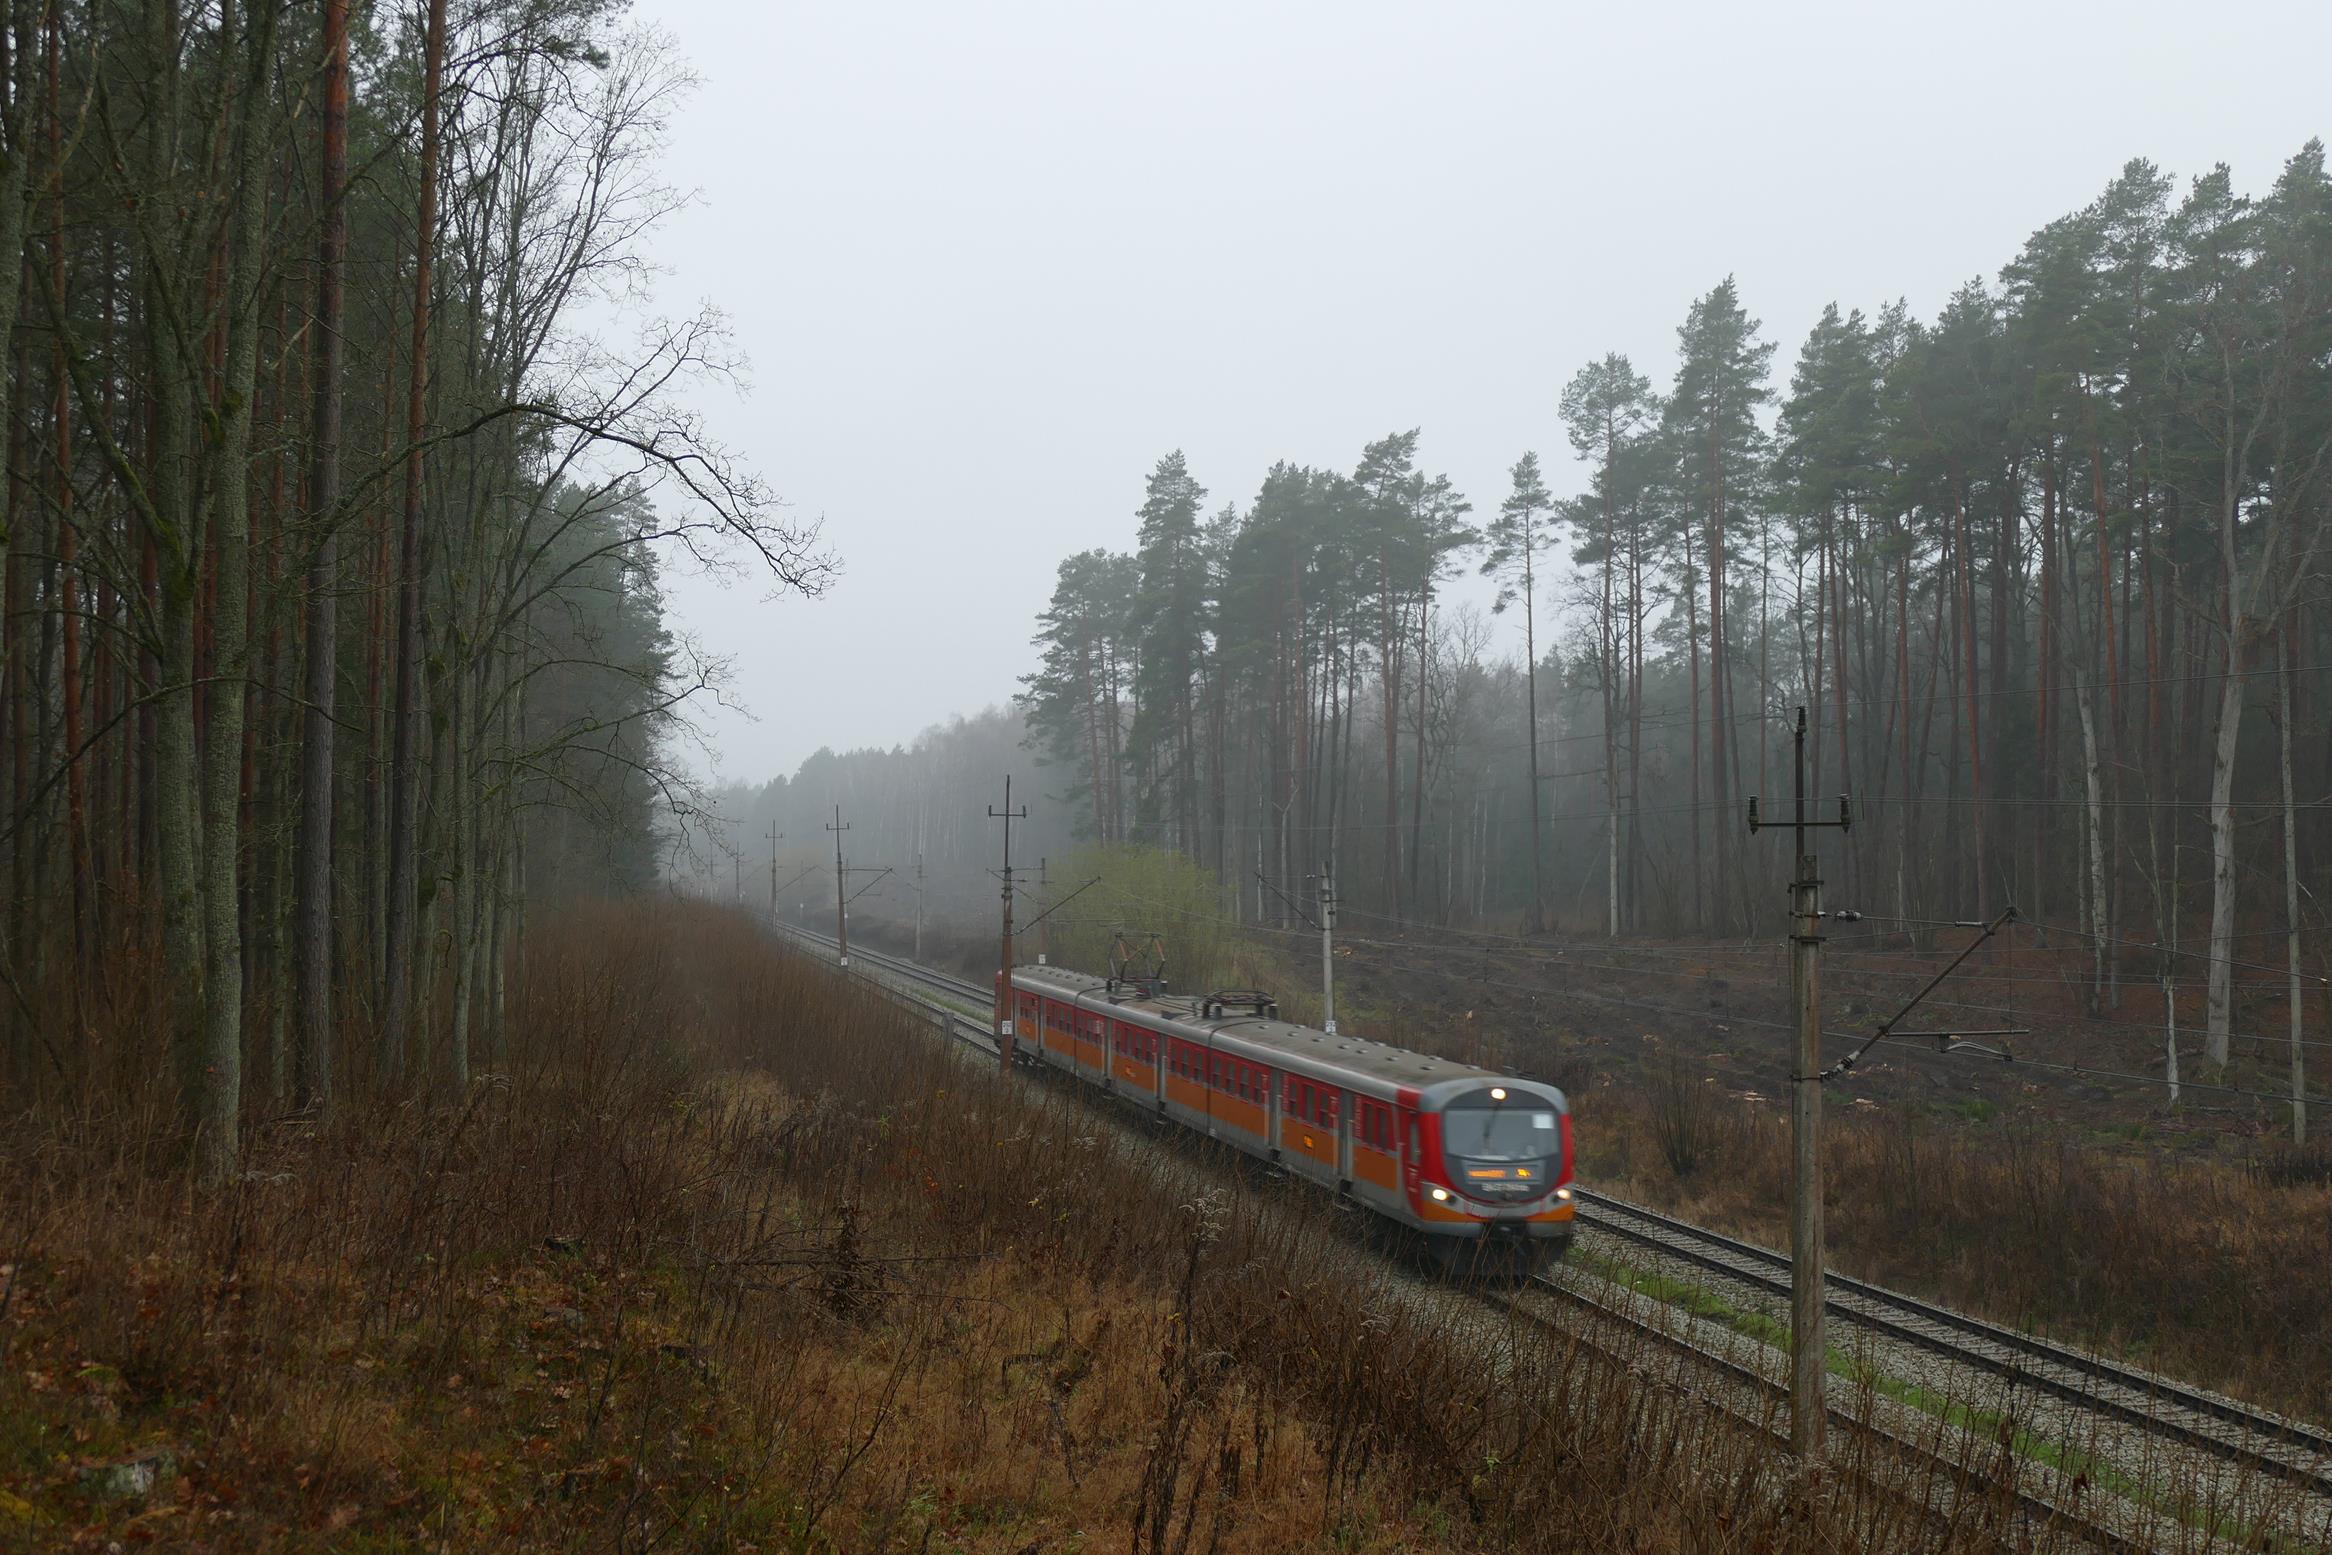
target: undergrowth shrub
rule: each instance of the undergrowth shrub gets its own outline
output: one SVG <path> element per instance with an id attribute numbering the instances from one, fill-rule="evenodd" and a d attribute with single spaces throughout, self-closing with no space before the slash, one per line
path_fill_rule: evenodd
<path id="1" fill-rule="evenodd" d="M 1825 1209 L 1830 1247 L 1849 1271 L 2112 1351 L 2295 1414 L 2332 1420 L 2332 1190 L 2305 1165 L 2270 1156 L 2256 1164 L 2207 1162 L 2163 1152 L 2110 1153 L 2018 1120 L 1977 1126 L 1915 1106 L 1832 1111 L 1825 1125 Z M 1668 1141 L 1677 1104 L 1672 1081 L 1642 1089 L 1614 1086 L 1587 1093 L 1575 1126 L 1583 1180 L 1667 1202 L 1699 1219 L 1781 1246 L 1786 1244 L 1792 1156 L 1788 1115 L 1780 1104 L 1713 1103 L 1730 1114 L 1683 1185 Z"/>
<path id="2" fill-rule="evenodd" d="M 1947 1529 L 1845 1474 L 1810 1495 L 1790 1491 L 1771 1437 L 1708 1407 L 1699 1374 L 1623 1326 L 1547 1329 L 1508 1299 L 1475 1300 L 1372 1254 L 1312 1197 L 1253 1191 L 1207 1152 L 1162 1144 L 1056 1085 L 1002 1079 L 893 1007 L 720 909 L 667 903 L 580 908 L 538 928 L 521 963 L 505 1065 L 455 1101 L 379 1098 L 255 1129 L 246 1172 L 223 1192 L 195 1194 L 135 1111 L 27 1117 L 0 1142 L 0 1547 L 125 1538 L 182 1548 L 838 1550 L 1567 1550 L 2000 1549 L 2015 1527 L 2011 1500 L 1970 1497 Z M 175 1477 L 145 1503 L 107 1501 L 84 1470 L 139 1449 L 166 1449 Z"/>

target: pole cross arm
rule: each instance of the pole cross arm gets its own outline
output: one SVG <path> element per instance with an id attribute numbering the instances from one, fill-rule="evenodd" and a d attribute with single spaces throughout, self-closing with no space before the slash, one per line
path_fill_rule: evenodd
<path id="1" fill-rule="evenodd" d="M 1841 794 L 1838 799 L 1838 817 L 1833 820 L 1794 820 L 1782 822 L 1766 821 L 1761 817 L 1759 796 L 1750 796 L 1747 802 L 1747 828 L 1753 834 L 1767 827 L 1778 826 L 1807 829 L 1851 829 L 1852 821 L 1851 796 Z"/>

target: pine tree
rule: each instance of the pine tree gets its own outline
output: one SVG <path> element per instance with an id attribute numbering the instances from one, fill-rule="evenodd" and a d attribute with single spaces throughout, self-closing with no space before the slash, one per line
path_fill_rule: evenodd
<path id="1" fill-rule="evenodd" d="M 1673 389 L 1666 401 L 1661 435 L 1672 464 L 1672 482 L 1686 522 L 1699 522 L 1706 579 L 1710 755 L 1716 825 L 1716 924 L 1730 926 L 1736 909 L 1730 863 L 1735 850 L 1730 822 L 1740 784 L 1736 743 L 1730 738 L 1734 716 L 1728 602 L 1731 533 L 1755 492 L 1765 448 L 1757 413 L 1772 396 L 1766 381 L 1774 346 L 1757 338 L 1760 326 L 1742 307 L 1730 276 L 1694 303 L 1678 332 L 1679 363 Z"/>
<path id="2" fill-rule="evenodd" d="M 1548 520 L 1554 500 L 1544 483 L 1536 452 L 1526 452 L 1510 471 L 1512 489 L 1484 531 L 1487 551 L 1481 571 L 1500 580 L 1493 610 L 1501 613 L 1520 599 L 1525 627 L 1525 657 L 1532 898 L 1525 931 L 1534 934 L 1544 932 L 1543 848 L 1538 747 L 1537 653 L 1535 628 L 1536 572 L 1539 557 L 1553 549 L 1556 537 Z"/>
<path id="3" fill-rule="evenodd" d="M 1619 578 L 1624 556 L 1629 669 L 1624 700 L 1639 736 L 1641 688 L 1641 549 L 1638 525 L 1647 427 L 1659 408 L 1648 383 L 1624 356 L 1613 353 L 1582 368 L 1564 389 L 1560 409 L 1574 453 L 1592 465 L 1593 491 L 1575 525 L 1580 536 L 1576 559 L 1599 568 L 1596 642 L 1605 754 L 1607 934 L 1618 935 L 1624 901 L 1633 901 L 1632 887 L 1623 895 L 1620 866 L 1619 715 L 1621 704 Z M 1631 785 L 1640 764 L 1640 742 L 1631 740 Z M 1624 549 L 1620 534 L 1624 514 L 1628 522 Z"/>
<path id="4" fill-rule="evenodd" d="M 1136 684 L 1138 706 L 1129 742 L 1147 822 L 1167 828 L 1177 850 L 1198 856 L 1196 684 L 1203 666 L 1209 608 L 1210 570 L 1202 532 L 1201 507 L 1207 492 L 1191 476 L 1179 449 L 1160 459 L 1148 478 L 1139 520 L 1136 559 L 1142 581 L 1132 621 L 1140 648 Z"/>

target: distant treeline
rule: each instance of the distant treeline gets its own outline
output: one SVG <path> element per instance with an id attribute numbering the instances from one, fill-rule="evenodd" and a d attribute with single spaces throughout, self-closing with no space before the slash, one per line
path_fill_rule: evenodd
<path id="1" fill-rule="evenodd" d="M 1786 814 L 1792 708 L 1807 708 L 1812 788 L 1856 796 L 1857 829 L 1823 847 L 1830 901 L 1905 920 L 1955 920 L 2018 906 L 2095 941 L 2098 974 L 2155 970 L 2156 952 L 2107 958 L 2114 939 L 2209 949 L 2209 1049 L 2224 1058 L 2236 961 L 2281 965 L 2332 889 L 2321 810 L 2332 761 L 2332 633 L 2323 550 L 2332 456 L 2332 183 L 2312 142 L 2260 199 L 2240 197 L 2222 167 L 2183 187 L 2135 161 L 2090 205 L 2038 231 L 1992 284 L 1970 282 L 1929 322 L 1903 306 L 1825 310 L 1777 385 L 1770 342 L 1728 278 L 1690 305 L 1664 391 L 1617 353 L 1582 366 L 1547 409 L 1589 474 L 1584 491 L 1555 493 L 1534 454 L 1517 459 L 1510 489 L 1477 505 L 1420 464 L 1415 430 L 1371 442 L 1349 471 L 1276 465 L 1250 500 L 1214 508 L 1178 451 L 1150 472 L 1133 554 L 1091 550 L 1063 560 L 1022 702 L 1089 835 L 1180 850 L 1235 880 L 1295 881 L 1332 858 L 1356 908 L 1435 920 L 1562 914 L 1603 932 L 1734 933 L 1780 922 L 1787 843 L 1747 835 L 1745 799 Z M 1449 579 L 1474 566 L 1494 575 L 1526 628 L 1519 666 L 1491 658 L 1484 621 L 1442 602 Z"/>

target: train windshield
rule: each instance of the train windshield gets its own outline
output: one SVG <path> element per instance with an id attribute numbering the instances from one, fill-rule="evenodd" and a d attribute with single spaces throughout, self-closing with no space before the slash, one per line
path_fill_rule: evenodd
<path id="1" fill-rule="evenodd" d="M 1560 1153 L 1557 1113 L 1537 1106 L 1510 1105 L 1485 1107 L 1467 1106 L 1450 1108 L 1443 1113 L 1443 1150 L 1452 1155 L 1478 1161 L 1535 1161 Z"/>

